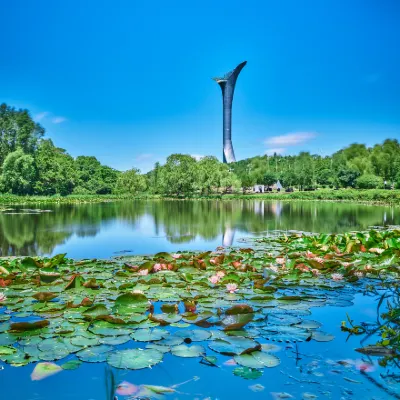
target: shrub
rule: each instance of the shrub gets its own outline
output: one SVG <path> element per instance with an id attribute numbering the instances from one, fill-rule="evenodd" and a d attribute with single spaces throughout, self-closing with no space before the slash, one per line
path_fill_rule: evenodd
<path id="1" fill-rule="evenodd" d="M 383 188 L 383 179 L 377 176 L 370 174 L 365 174 L 357 178 L 356 183 L 357 187 L 361 189 L 374 189 Z"/>

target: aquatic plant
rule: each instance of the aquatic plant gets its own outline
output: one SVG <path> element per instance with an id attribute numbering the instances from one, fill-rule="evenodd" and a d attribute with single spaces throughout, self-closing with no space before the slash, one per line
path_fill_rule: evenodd
<path id="1" fill-rule="evenodd" d="M 351 304 L 349 298 L 340 296 L 384 275 L 387 283 L 399 277 L 400 230 L 372 230 L 367 232 L 353 232 L 341 235 L 282 234 L 248 242 L 251 247 L 203 252 L 159 253 L 153 256 L 125 257 L 114 260 L 88 260 L 74 261 L 61 254 L 51 258 L 32 257 L 5 259 L 0 260 L 0 278 L 9 283 L 4 287 L 3 311 L 0 315 L 0 360 L 14 366 L 22 366 L 36 362 L 55 362 L 71 355 L 76 362 L 104 362 L 116 369 L 139 369 L 157 366 L 168 352 L 177 357 L 198 358 L 200 362 L 211 367 L 226 363 L 226 357 L 231 357 L 239 369 L 234 374 L 248 378 L 258 376 L 261 370 L 279 365 L 280 359 L 266 343 L 270 341 L 293 343 L 313 341 L 323 342 L 333 340 L 333 336 L 320 330 L 322 324 L 306 319 L 311 307 L 332 304 L 343 306 Z M 76 368 L 80 365 L 64 363 L 65 368 Z M 128 346 L 134 340 L 141 348 Z M 371 248 L 384 250 L 370 252 Z M 396 321 L 391 314 L 391 323 Z M 341 279 L 333 279 L 340 274 Z"/>

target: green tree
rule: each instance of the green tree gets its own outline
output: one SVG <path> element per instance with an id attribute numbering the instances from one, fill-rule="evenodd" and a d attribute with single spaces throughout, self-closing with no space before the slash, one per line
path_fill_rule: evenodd
<path id="1" fill-rule="evenodd" d="M 1 179 L 1 181 L 4 191 L 10 192 L 14 194 L 26 195 L 32 193 L 32 187 L 36 172 L 35 169 L 34 160 L 32 156 L 24 153 L 22 149 L 17 150 L 8 154 L 3 164 Z"/>
<path id="2" fill-rule="evenodd" d="M 160 170 L 160 187 L 161 193 L 168 195 L 175 195 L 179 196 L 184 195 L 189 195 L 193 193 L 198 185 L 198 171 L 195 159 L 189 155 L 177 154 L 172 154 L 167 158 L 167 162 Z"/>
<path id="3" fill-rule="evenodd" d="M 18 110 L 3 103 L 0 106 L 0 165 L 2 165 L 8 154 L 17 150 L 20 149 L 26 154 L 34 155 L 40 139 L 44 134 L 44 128 L 34 121 L 27 110 Z"/>
<path id="4" fill-rule="evenodd" d="M 77 182 L 77 173 L 75 167 L 74 159 L 62 149 L 55 147 L 50 139 L 40 141 L 38 149 L 35 155 L 36 170 L 37 170 L 36 180 L 34 186 L 35 194 L 52 195 L 56 194 L 65 195 L 71 194 Z"/>
<path id="5" fill-rule="evenodd" d="M 140 174 L 140 170 L 133 168 L 121 173 L 118 178 L 114 189 L 115 193 L 122 194 L 131 194 L 133 195 L 146 190 L 146 180 L 144 176 Z"/>

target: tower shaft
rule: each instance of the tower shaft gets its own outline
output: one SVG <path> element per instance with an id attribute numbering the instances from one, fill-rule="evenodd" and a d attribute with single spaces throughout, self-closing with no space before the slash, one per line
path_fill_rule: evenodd
<path id="1" fill-rule="evenodd" d="M 232 135 L 231 131 L 232 119 L 232 105 L 235 86 L 237 78 L 240 72 L 243 68 L 246 65 L 247 61 L 245 61 L 240 64 L 233 70 L 221 78 L 214 78 L 217 82 L 221 88 L 222 92 L 223 100 L 223 163 L 230 163 L 236 161 L 233 147 L 232 142 Z"/>

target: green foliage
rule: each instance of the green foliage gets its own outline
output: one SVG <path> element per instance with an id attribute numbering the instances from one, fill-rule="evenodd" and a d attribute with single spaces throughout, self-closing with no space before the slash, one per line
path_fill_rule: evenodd
<path id="1" fill-rule="evenodd" d="M 15 194 L 30 194 L 32 191 L 32 182 L 34 181 L 35 173 L 34 160 L 32 156 L 24 153 L 22 149 L 17 150 L 8 154 L 4 162 L 1 179 L 3 190 Z"/>
<path id="2" fill-rule="evenodd" d="M 356 179 L 356 183 L 358 188 L 365 189 L 376 189 L 383 188 L 384 184 L 383 179 L 377 176 L 370 174 L 365 174 Z"/>
<path id="3" fill-rule="evenodd" d="M 186 196 L 191 194 L 195 191 L 198 178 L 198 171 L 196 167 L 196 160 L 189 155 L 177 154 L 172 154 L 167 159 L 167 163 L 160 169 L 160 179 L 159 186 L 163 194 L 167 195 Z"/>
<path id="4" fill-rule="evenodd" d="M 0 106 L 0 165 L 2 165 L 8 154 L 20 149 L 27 154 L 33 155 L 37 148 L 40 139 L 44 134 L 44 128 L 34 121 L 27 110 L 18 110 L 3 103 Z"/>
<path id="5" fill-rule="evenodd" d="M 147 185 L 146 184 L 146 179 L 141 175 L 139 169 L 132 169 L 124 172 L 120 174 L 117 180 L 116 185 L 114 189 L 115 193 L 124 194 L 129 194 L 134 195 L 145 190 Z"/>
<path id="6" fill-rule="evenodd" d="M 65 150 L 55 147 L 51 140 L 42 140 L 35 155 L 37 174 L 36 181 L 34 187 L 36 193 L 47 195 L 55 195 L 53 194 L 68 195 L 72 192 L 77 180 L 77 173 L 75 167 L 73 158 L 65 152 Z"/>

